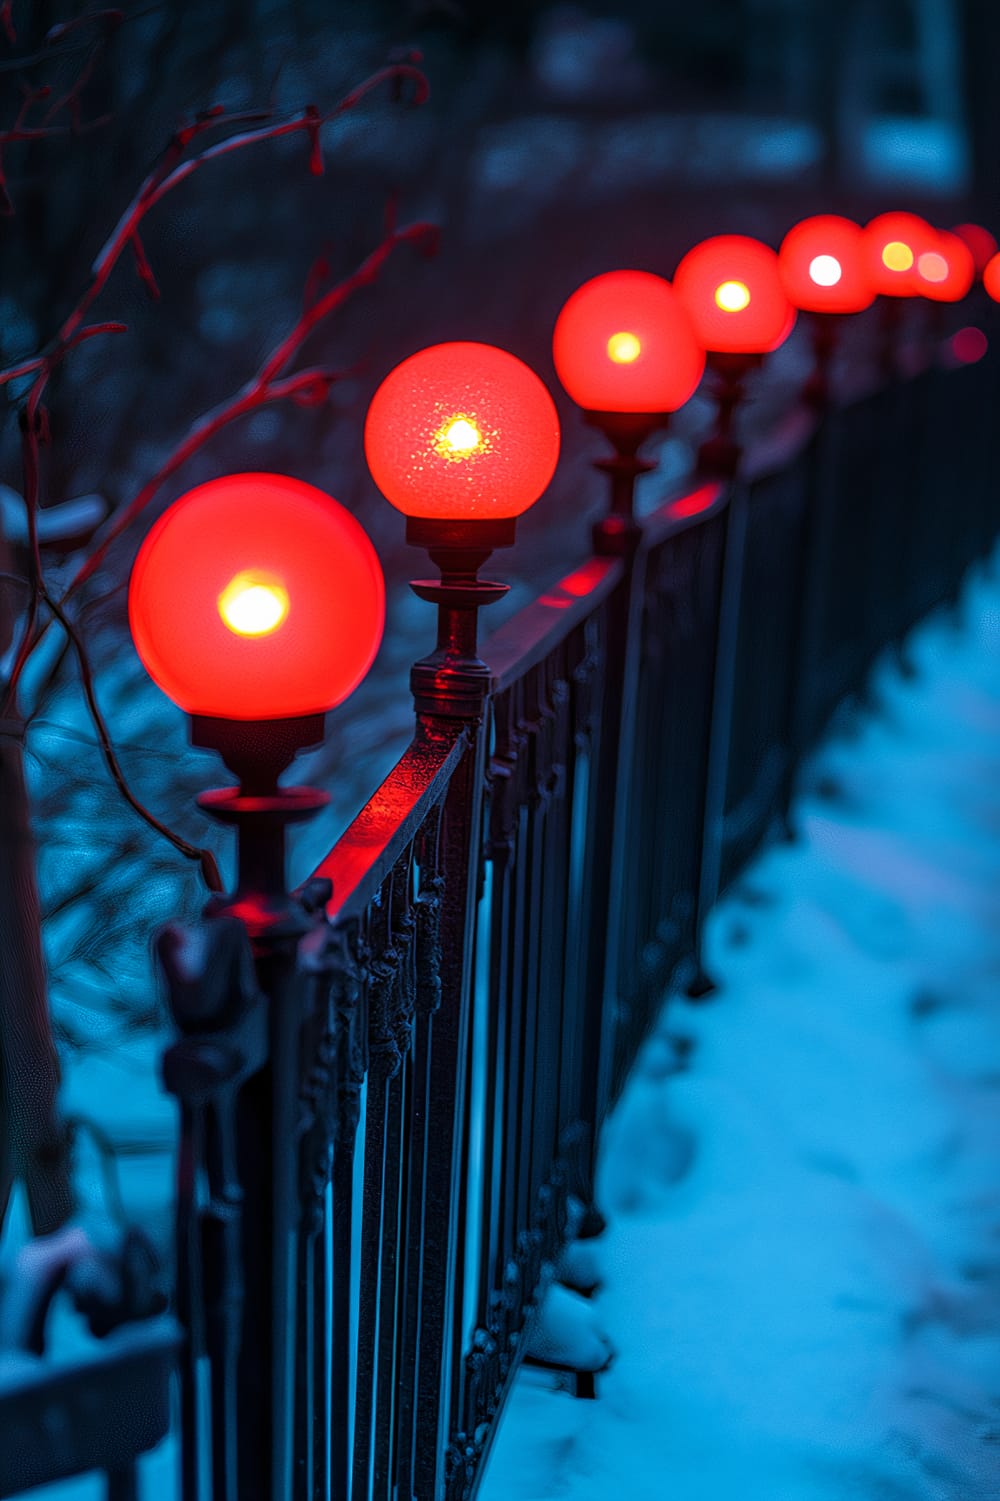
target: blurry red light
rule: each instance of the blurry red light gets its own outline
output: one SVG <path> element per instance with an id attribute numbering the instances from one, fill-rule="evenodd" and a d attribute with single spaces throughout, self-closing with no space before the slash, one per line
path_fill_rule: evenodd
<path id="1" fill-rule="evenodd" d="M 917 282 L 920 293 L 931 300 L 946 302 L 957 302 L 967 295 L 975 278 L 975 268 L 972 254 L 965 242 L 957 235 L 947 232 L 938 232 L 931 248 L 921 251 L 916 260 Z"/>
<path id="2" fill-rule="evenodd" d="M 848 219 L 835 215 L 816 215 L 801 221 L 790 229 L 779 250 L 779 268 L 786 293 L 794 305 L 803 310 L 846 314 L 864 310 L 874 301 L 875 292 L 865 266 L 864 236 L 860 226 Z"/>
<path id="3" fill-rule="evenodd" d="M 682 519 L 701 513 L 711 507 L 717 501 L 722 489 L 716 482 L 704 485 L 684 496 L 678 498 L 669 505 L 670 514 L 675 518 Z"/>
<path id="4" fill-rule="evenodd" d="M 763 353 L 777 348 L 791 332 L 796 315 L 783 286 L 775 251 L 756 239 L 738 235 L 721 235 L 701 242 L 686 254 L 677 269 L 673 281 L 674 290 L 690 315 L 700 342 L 710 351 L 741 353 Z"/>
<path id="5" fill-rule="evenodd" d="M 976 275 L 981 276 L 989 260 L 997 253 L 998 247 L 995 237 L 985 228 L 973 223 L 965 223 L 954 226 L 951 232 L 963 240 L 972 254 Z"/>
<path id="6" fill-rule="evenodd" d="M 169 507 L 150 530 L 136 557 L 129 586 L 129 623 L 138 654 L 153 680 L 178 706 L 192 714 L 239 720 L 278 719 L 322 712 L 345 699 L 364 677 L 378 650 L 384 623 L 384 585 L 380 562 L 364 530 L 345 508 L 316 488 L 288 476 L 252 473 L 226 476 L 193 489 Z"/>
<path id="7" fill-rule="evenodd" d="M 560 444 L 559 421 L 552 398 L 540 378 L 514 355 L 492 346 L 469 341 L 433 345 L 407 358 L 390 372 L 374 395 L 367 416 L 364 439 L 366 456 L 374 482 L 391 504 L 410 517 L 479 520 L 516 517 L 536 501 L 548 485 L 557 464 Z"/>
<path id="8" fill-rule="evenodd" d="M 917 261 L 920 253 L 935 250 L 936 233 L 927 221 L 916 215 L 901 211 L 881 214 L 868 223 L 863 232 L 865 271 L 876 293 L 881 295 L 900 296 L 918 295 L 921 289 L 917 269 Z"/>
<path id="9" fill-rule="evenodd" d="M 990 260 L 984 269 L 982 278 L 984 287 L 990 297 L 995 301 L 1000 302 L 1000 254 L 996 254 Z"/>
<path id="10" fill-rule="evenodd" d="M 640 271 L 615 271 L 591 279 L 574 292 L 560 312 L 553 334 L 553 358 L 559 378 L 570 397 L 586 411 L 658 413 L 677 410 L 691 397 L 702 376 L 706 359 L 689 317 L 669 283 L 659 276 Z"/>
<path id="11" fill-rule="evenodd" d="M 607 573 L 607 559 L 593 559 L 562 579 L 558 587 L 575 598 L 583 598 L 592 593 Z"/>
<path id="12" fill-rule="evenodd" d="M 963 365 L 976 363 L 988 353 L 988 341 L 984 332 L 977 327 L 969 326 L 957 331 L 950 340 L 951 353 L 956 362 Z"/>

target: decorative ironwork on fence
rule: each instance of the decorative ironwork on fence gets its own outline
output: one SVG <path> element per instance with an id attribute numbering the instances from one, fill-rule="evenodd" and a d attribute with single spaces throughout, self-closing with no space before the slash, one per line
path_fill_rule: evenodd
<path id="1" fill-rule="evenodd" d="M 177 1314 L 186 1336 L 181 1360 L 183 1501 L 467 1501 L 474 1495 L 529 1329 L 563 1246 L 591 1213 L 597 1133 L 669 988 L 706 986 L 698 949 L 705 912 L 787 814 L 794 771 L 845 695 L 859 691 L 873 658 L 930 608 L 954 595 L 965 567 L 988 548 L 997 527 L 988 408 L 997 384 L 989 364 L 925 375 L 842 406 L 746 465 L 739 480 L 675 493 L 633 533 L 597 527 L 594 556 L 507 623 L 483 649 L 491 674 L 479 711 L 449 717 L 422 697 L 412 746 L 299 893 L 293 919 L 261 941 L 229 915 L 165 933 L 158 944 L 179 1036 L 165 1059 L 165 1081 L 181 1102 Z M 32 1481 L 17 1460 L 0 1463 L 0 1495 Z"/>

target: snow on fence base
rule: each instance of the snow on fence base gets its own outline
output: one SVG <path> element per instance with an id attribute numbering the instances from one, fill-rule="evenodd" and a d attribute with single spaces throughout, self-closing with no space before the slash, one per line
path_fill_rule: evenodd
<path id="1" fill-rule="evenodd" d="M 647 520 L 634 557 L 596 556 L 509 621 L 482 650 L 493 675 L 481 723 L 419 715 L 411 747 L 304 887 L 302 930 L 251 943 L 231 919 L 211 918 L 160 943 L 179 1037 L 164 1061 L 168 1086 L 181 1100 L 177 1312 L 186 1334 L 182 1368 L 182 1501 L 470 1501 L 547 1282 L 592 1193 L 596 1135 L 671 983 L 698 973 L 702 922 L 718 896 L 786 814 L 794 769 L 845 695 L 859 690 L 874 656 L 956 587 L 997 530 L 988 421 L 997 379 L 988 361 L 950 372 L 935 370 L 831 412 L 724 489 L 672 496 Z"/>

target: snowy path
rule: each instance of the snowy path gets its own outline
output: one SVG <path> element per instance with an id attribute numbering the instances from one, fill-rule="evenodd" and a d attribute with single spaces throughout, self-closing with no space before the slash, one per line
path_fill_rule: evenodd
<path id="1" fill-rule="evenodd" d="M 593 1402 L 577 1401 L 522 1373 L 491 1461 L 480 1501 L 905 1501 L 987 1501 L 1000 1496 L 1000 578 L 996 570 L 966 591 L 961 622 L 936 616 L 909 643 L 915 680 L 885 665 L 874 680 L 879 712 L 845 725 L 809 770 L 793 818 L 800 840 L 765 853 L 714 916 L 708 953 L 721 990 L 708 1006 L 669 1005 L 604 1136 L 601 1193 L 612 1225 L 601 1247 L 605 1280 L 595 1311 L 619 1351 Z M 678 1037 L 695 1042 L 687 1067 L 678 1072 Z"/>

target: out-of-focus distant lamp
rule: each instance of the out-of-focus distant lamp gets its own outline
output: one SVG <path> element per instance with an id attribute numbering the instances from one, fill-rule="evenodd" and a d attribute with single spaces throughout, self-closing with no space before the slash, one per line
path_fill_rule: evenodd
<path id="1" fill-rule="evenodd" d="M 993 301 L 1000 303 L 1000 252 L 991 258 L 983 269 L 982 278 L 984 289 Z"/>
<path id="2" fill-rule="evenodd" d="M 738 466 L 740 451 L 734 439 L 734 418 L 743 396 L 745 377 L 762 363 L 765 355 L 781 345 L 793 329 L 797 312 L 786 294 L 776 252 L 761 241 L 742 235 L 719 235 L 701 242 L 685 254 L 673 277 L 674 290 L 691 317 L 697 337 L 708 352 L 708 364 L 716 378 L 715 391 L 718 412 L 715 432 L 699 451 L 699 469 L 709 476 L 731 476 Z"/>
<path id="3" fill-rule="evenodd" d="M 364 439 L 367 461 L 374 481 L 386 499 L 406 516 L 406 541 L 428 551 L 441 580 L 417 580 L 410 584 L 417 596 L 438 605 L 438 641 L 435 653 L 415 665 L 410 679 L 419 713 L 458 718 L 478 718 L 488 683 L 488 671 L 477 655 L 477 616 L 479 608 L 505 595 L 508 585 L 479 579 L 478 572 L 494 549 L 514 544 L 517 518 L 543 494 L 555 470 L 560 448 L 559 420 L 551 396 L 539 377 L 517 358 L 500 348 L 475 342 L 452 342 L 424 348 L 395 367 L 377 389 L 368 411 Z"/>
<path id="4" fill-rule="evenodd" d="M 975 277 L 975 264 L 972 252 L 960 237 L 950 232 L 938 232 L 932 245 L 920 252 L 916 260 L 917 288 L 922 296 L 938 303 L 953 303 L 962 300 L 971 290 Z"/>
<path id="5" fill-rule="evenodd" d="M 703 374 L 706 355 L 695 334 L 691 320 L 667 280 L 645 271 L 623 270 L 598 275 L 578 288 L 562 307 L 553 332 L 553 358 L 560 381 L 572 400 L 583 409 L 587 423 L 605 433 L 615 450 L 615 457 L 596 461 L 596 467 L 612 476 L 611 513 L 595 527 L 595 544 L 601 552 L 622 552 L 634 547 L 639 531 L 634 519 L 634 489 L 637 476 L 656 467 L 652 462 L 637 457 L 640 446 L 654 432 L 667 427 L 669 416 L 691 398 Z"/>
<path id="6" fill-rule="evenodd" d="M 815 215 L 800 221 L 789 230 L 778 252 L 780 276 L 790 301 L 809 316 L 815 364 L 803 394 L 808 404 L 822 410 L 829 396 L 829 368 L 835 352 L 840 317 L 866 310 L 875 300 L 875 291 L 865 270 L 864 237 L 859 224 L 838 215 Z"/>
<path id="7" fill-rule="evenodd" d="M 140 548 L 131 575 L 128 604 L 130 628 L 139 657 L 156 684 L 191 717 L 191 742 L 218 751 L 240 785 L 201 793 L 198 804 L 216 819 L 236 824 L 240 843 L 236 910 L 254 927 L 262 928 L 280 907 L 285 879 L 284 826 L 311 816 L 329 799 L 313 787 L 279 787 L 278 779 L 300 750 L 323 740 L 325 713 L 346 698 L 363 679 L 377 652 L 384 624 L 384 586 L 381 566 L 371 542 L 352 515 L 322 491 L 291 477 L 262 473 L 233 474 L 201 485 L 180 498 L 155 523 Z"/>
<path id="8" fill-rule="evenodd" d="M 866 271 L 877 295 L 893 297 L 908 297 L 917 295 L 917 259 L 922 253 L 933 250 L 936 233 L 930 224 L 918 215 L 902 211 L 894 211 L 875 216 L 863 230 Z"/>
<path id="9" fill-rule="evenodd" d="M 881 334 L 877 360 L 884 378 L 890 379 L 897 374 L 899 337 L 902 320 L 903 299 L 918 296 L 920 292 L 917 265 L 919 256 L 934 252 L 936 233 L 930 224 L 920 216 L 904 211 L 892 211 L 875 216 L 864 228 L 865 268 L 877 295 L 883 299 L 880 305 Z"/>

